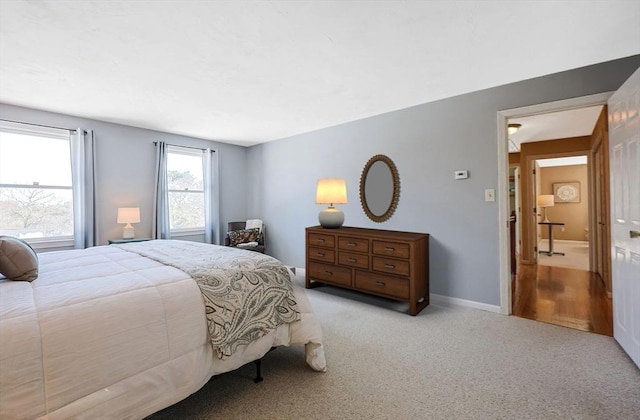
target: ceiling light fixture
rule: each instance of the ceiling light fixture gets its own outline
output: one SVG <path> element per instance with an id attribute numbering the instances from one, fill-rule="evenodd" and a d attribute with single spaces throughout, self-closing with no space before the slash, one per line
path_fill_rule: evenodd
<path id="1" fill-rule="evenodd" d="M 521 127 L 523 125 L 516 123 L 510 123 L 512 124 L 508 124 L 508 135 L 511 135 L 518 131 Z"/>

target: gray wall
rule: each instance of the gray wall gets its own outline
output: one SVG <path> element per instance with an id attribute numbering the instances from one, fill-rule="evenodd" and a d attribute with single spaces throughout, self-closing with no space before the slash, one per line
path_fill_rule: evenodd
<path id="1" fill-rule="evenodd" d="M 430 233 L 431 291 L 438 294 L 499 306 L 498 203 L 484 203 L 484 188 L 498 188 L 496 111 L 615 90 L 640 66 L 640 55 L 624 59 L 467 94 L 247 148 L 115 124 L 0 104 L 0 119 L 72 128 L 80 127 L 95 130 L 97 147 L 99 243 L 120 237 L 122 226 L 115 223 L 117 207 L 140 206 L 142 222 L 136 227 L 136 236 L 150 236 L 153 193 L 154 152 L 152 141 L 162 140 L 179 145 L 216 148 L 220 154 L 221 231 L 225 233 L 227 221 L 262 217 L 268 228 L 268 253 L 291 265 L 304 268 L 304 227 L 317 225 L 317 214 L 324 207 L 315 204 L 315 183 L 321 177 L 344 177 L 347 181 L 349 203 L 339 207 L 345 212 L 345 225 Z M 400 202 L 390 221 L 378 224 L 367 219 L 359 203 L 359 181 L 364 164 L 375 154 L 386 154 L 396 163 L 401 179 Z M 453 172 L 460 169 L 470 170 L 470 179 L 455 182 Z"/>
<path id="2" fill-rule="evenodd" d="M 640 55 L 628 58 L 471 93 L 251 147 L 248 154 L 248 216 L 262 218 L 269 227 L 269 253 L 290 265 L 304 267 L 304 227 L 318 225 L 317 214 L 324 207 L 315 203 L 315 184 L 319 177 L 340 177 L 347 179 L 348 203 L 338 207 L 345 212 L 345 225 L 430 233 L 430 272 L 432 293 L 500 306 L 499 279 L 498 202 L 484 203 L 484 190 L 503 188 L 498 184 L 497 111 L 616 90 L 640 64 Z M 359 181 L 364 164 L 375 154 L 385 154 L 394 161 L 400 174 L 401 190 L 399 205 L 391 219 L 381 224 L 370 221 L 362 211 L 359 200 Z M 454 181 L 454 170 L 469 169 L 470 179 Z"/>
<path id="3" fill-rule="evenodd" d="M 243 147 L 105 122 L 46 112 L 3 104 L 0 104 L 0 119 L 66 128 L 94 129 L 96 145 L 97 194 L 98 238 L 99 244 L 106 244 L 109 239 L 121 238 L 123 226 L 116 223 L 117 207 L 140 207 L 141 215 L 141 223 L 134 225 L 136 237 L 151 237 L 155 161 L 155 152 L 153 142 L 162 140 L 172 144 L 216 149 L 219 154 L 220 176 L 220 204 L 221 232 L 226 232 L 226 220 L 246 217 L 247 201 L 245 190 L 247 179 L 244 171 L 237 169 L 245 166 L 247 149 Z M 203 237 L 194 236 L 181 239 L 203 240 Z"/>

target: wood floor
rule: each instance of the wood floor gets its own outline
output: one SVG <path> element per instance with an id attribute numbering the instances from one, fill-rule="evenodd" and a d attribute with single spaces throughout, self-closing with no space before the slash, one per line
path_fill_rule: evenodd
<path id="1" fill-rule="evenodd" d="M 547 266 L 529 265 L 520 264 L 517 273 L 514 277 L 512 288 L 513 315 L 590 332 L 611 336 L 613 335 L 613 324 L 611 300 L 607 298 L 605 288 L 601 279 L 596 273 L 573 269 Z"/>

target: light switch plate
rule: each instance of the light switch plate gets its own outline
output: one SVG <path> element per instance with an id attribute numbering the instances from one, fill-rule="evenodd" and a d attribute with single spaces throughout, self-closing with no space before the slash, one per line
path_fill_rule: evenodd
<path id="1" fill-rule="evenodd" d="M 456 181 L 457 180 L 460 179 L 466 179 L 469 177 L 468 172 L 467 170 L 458 170 L 454 172 Z"/>
<path id="2" fill-rule="evenodd" d="M 495 190 L 493 189 L 485 189 L 485 202 L 495 202 Z"/>

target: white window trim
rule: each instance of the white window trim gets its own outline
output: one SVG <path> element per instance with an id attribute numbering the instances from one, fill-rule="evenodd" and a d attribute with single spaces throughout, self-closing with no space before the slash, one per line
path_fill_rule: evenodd
<path id="1" fill-rule="evenodd" d="M 42 238 L 23 238 L 26 242 L 30 244 L 33 249 L 37 251 L 40 250 L 47 251 L 45 250 L 64 248 L 73 248 L 74 244 L 74 238 L 70 236 L 66 236 L 64 237 L 57 237 L 52 239 Z"/>
<path id="2" fill-rule="evenodd" d="M 202 158 L 205 149 L 178 146 L 174 145 L 167 145 L 167 158 L 169 154 L 178 154 Z M 199 235 L 205 234 L 205 226 L 193 226 L 195 227 L 181 228 L 170 228 L 170 233 L 171 237 L 175 237 Z M 205 194 L 204 181 L 202 190 L 188 189 L 167 189 L 167 193 L 192 193 Z M 204 171 L 204 166 L 202 167 L 203 173 L 203 177 L 205 176 Z"/>
<path id="3" fill-rule="evenodd" d="M 189 236 L 200 235 L 204 235 L 205 231 L 204 227 L 200 228 L 191 228 L 175 229 L 171 230 L 171 236 L 174 237 Z"/>
<path id="4" fill-rule="evenodd" d="M 69 140 L 70 134 L 75 131 L 59 128 L 47 127 L 38 125 L 34 125 L 3 120 L 0 120 L 0 130 L 17 134 L 30 135 L 34 135 L 58 139 Z"/>
<path id="5" fill-rule="evenodd" d="M 70 149 L 70 136 L 74 130 L 64 129 L 3 120 L 0 120 L 0 131 L 17 134 L 36 136 L 68 141 Z M 22 238 L 36 250 L 43 250 L 55 248 L 65 248 L 74 246 L 74 240 L 73 235 L 42 238 Z M 31 184 L 0 184 L 0 188 L 21 188 L 44 189 L 64 189 L 73 190 L 73 186 L 66 186 Z"/>

